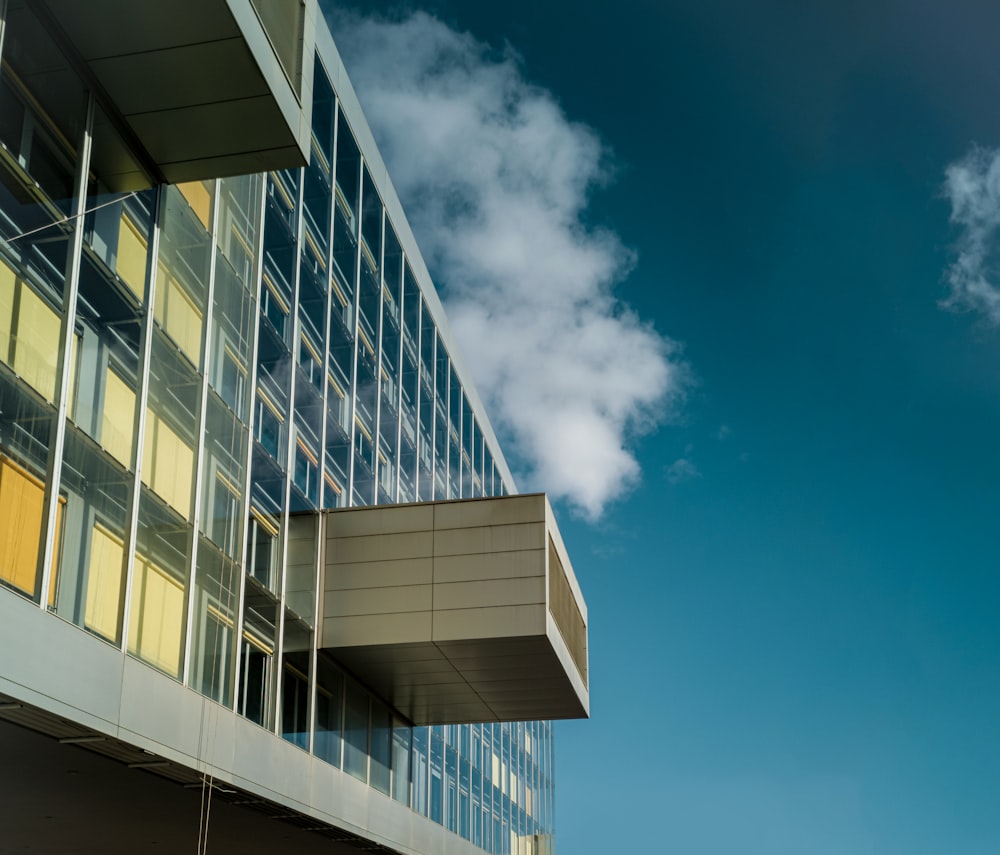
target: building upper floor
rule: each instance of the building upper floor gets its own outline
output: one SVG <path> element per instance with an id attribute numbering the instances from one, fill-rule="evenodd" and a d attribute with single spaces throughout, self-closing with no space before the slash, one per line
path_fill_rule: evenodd
<path id="1" fill-rule="evenodd" d="M 0 535 L 3 715 L 21 724 L 56 715 L 113 752 L 150 751 L 164 769 L 200 772 L 326 824 L 334 820 L 397 851 L 428 851 L 435 827 L 488 852 L 517 852 L 552 834 L 553 790 L 551 723 L 451 724 L 587 712 L 586 607 L 547 505 L 531 519 L 492 519 L 461 536 L 473 546 L 438 556 L 430 530 L 430 553 L 382 554 L 396 532 L 384 532 L 359 560 L 346 560 L 367 534 L 328 539 L 313 531 L 304 560 L 298 521 L 322 510 L 498 498 L 517 492 L 492 427 L 454 347 L 442 308 L 316 3 L 192 3 L 181 31 L 214 33 L 212 21 L 231 27 L 211 43 L 250 54 L 281 113 L 291 88 L 300 113 L 286 163 L 268 174 L 240 174 L 235 161 L 163 158 L 107 71 L 135 52 L 126 87 L 163 86 L 161 59 L 186 86 L 187 108 L 242 96 L 208 86 L 220 71 L 192 41 L 143 43 L 167 4 L 5 1 L 0 3 Z M 437 598 L 447 588 L 456 613 L 492 608 L 498 629 L 456 638 L 430 633 L 373 645 L 370 629 L 439 619 L 438 609 L 416 607 L 419 597 Z M 478 577 L 436 578 L 460 554 Z M 267 111 L 227 122 L 248 140 Z M 448 680 L 470 687 L 486 673 L 470 712 L 468 692 L 449 695 Z M 491 647 L 460 656 L 454 643 L 484 641 Z M 527 686 L 525 661 L 547 657 Z M 330 786 L 353 807 L 331 809 Z M 202 163 L 206 171 L 168 172 L 180 163 Z M 555 674 L 561 682 L 555 699 L 545 693 Z M 110 36 L 119 23 L 127 51 Z M 185 134 L 214 130 L 194 121 Z"/>

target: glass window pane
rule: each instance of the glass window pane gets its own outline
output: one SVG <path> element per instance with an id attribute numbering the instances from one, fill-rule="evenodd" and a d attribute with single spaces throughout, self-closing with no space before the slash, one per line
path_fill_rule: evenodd
<path id="1" fill-rule="evenodd" d="M 392 737 L 392 798 L 404 804 L 409 804 L 410 788 L 410 765 L 411 739 L 412 729 L 399 719 L 394 719 Z"/>
<path id="2" fill-rule="evenodd" d="M 389 794 L 392 733 L 392 718 L 388 709 L 381 703 L 373 699 L 371 707 L 371 762 L 370 785 L 384 794 Z"/>
<path id="3" fill-rule="evenodd" d="M 191 664 L 191 685 L 203 694 L 228 707 L 232 705 L 235 680 L 236 652 L 236 620 L 239 592 L 239 566 L 207 540 L 201 537 L 198 550 Z"/>
<path id="4" fill-rule="evenodd" d="M 335 766 L 341 765 L 344 688 L 344 676 L 331 664 L 321 656 L 317 661 L 317 682 L 315 716 L 314 754 L 318 757 Z"/>
<path id="5" fill-rule="evenodd" d="M 54 598 L 51 603 L 57 612 L 68 620 L 116 643 L 121 639 L 126 551 L 124 544 L 133 477 L 119 462 L 102 451 L 98 445 L 82 431 L 71 424 L 67 424 L 61 485 L 65 519 L 53 582 Z M 126 413 L 133 418 L 134 408 Z"/>
<path id="6" fill-rule="evenodd" d="M 129 652 L 175 677 L 180 675 L 185 628 L 186 595 L 191 547 L 191 527 L 143 487 L 140 499 L 139 522 L 134 562 L 128 641 Z"/>
<path id="7" fill-rule="evenodd" d="M 368 751 L 369 697 L 361 688 L 348 681 L 347 686 L 345 712 L 344 770 L 362 781 L 367 781 L 368 763 Z"/>

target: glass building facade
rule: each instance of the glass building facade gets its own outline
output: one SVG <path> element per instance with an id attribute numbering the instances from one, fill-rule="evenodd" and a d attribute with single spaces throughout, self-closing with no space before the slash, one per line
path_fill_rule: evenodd
<path id="1" fill-rule="evenodd" d="M 431 284 L 404 246 L 358 138 L 321 56 L 308 57 L 313 67 L 311 152 L 306 168 L 172 185 L 158 184 L 77 65 L 26 2 L 0 2 L 0 596 L 21 596 L 171 677 L 491 853 L 526 853 L 553 829 L 553 740 L 549 722 L 415 727 L 370 693 L 316 646 L 319 577 L 289 560 L 288 514 L 325 508 L 504 495 L 513 487 L 476 398 L 454 361 Z"/>

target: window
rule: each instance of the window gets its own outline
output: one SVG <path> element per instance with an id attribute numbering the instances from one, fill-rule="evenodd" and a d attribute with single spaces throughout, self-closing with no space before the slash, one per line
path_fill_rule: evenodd
<path id="1" fill-rule="evenodd" d="M 106 370 L 100 439 L 102 447 L 106 450 L 127 469 L 131 467 L 135 412 L 135 393 L 129 384 L 110 364 Z"/>
<path id="2" fill-rule="evenodd" d="M 267 640 L 251 631 L 245 631 L 241 651 L 240 692 L 238 706 L 238 712 L 248 719 L 263 726 L 267 726 L 269 718 L 270 677 L 273 649 Z"/>
<path id="3" fill-rule="evenodd" d="M 186 519 L 190 518 L 194 459 L 194 451 L 166 422 L 162 416 L 152 409 L 147 409 L 146 425 L 142 468 L 142 481 Z"/>
<path id="4" fill-rule="evenodd" d="M 129 216 L 123 211 L 119 220 L 119 228 L 116 263 L 116 273 L 140 301 L 144 298 L 147 256 L 147 244 L 145 238 Z"/>
<path id="5" fill-rule="evenodd" d="M 134 563 L 132 602 L 129 632 L 129 652 L 176 677 L 180 671 L 184 624 L 184 581 L 150 559 L 136 554 Z"/>
<path id="6" fill-rule="evenodd" d="M 251 509 L 251 514 L 249 527 L 247 568 L 250 575 L 267 588 L 273 590 L 276 562 L 278 529 L 276 524 L 256 509 Z"/>
<path id="7" fill-rule="evenodd" d="M 201 356 L 202 324 L 202 313 L 194 298 L 190 296 L 179 280 L 161 263 L 155 297 L 155 317 L 163 329 L 194 365 L 200 366 Z"/>
<path id="8" fill-rule="evenodd" d="M 0 359 L 10 365 L 19 376 L 49 402 L 54 401 L 56 372 L 61 319 L 59 314 L 0 258 Z"/>
<path id="9" fill-rule="evenodd" d="M 286 661 L 284 669 L 282 692 L 282 706 L 281 729 L 283 738 L 304 749 L 308 749 L 309 735 L 308 712 L 308 680 L 306 675 Z"/>
<path id="10" fill-rule="evenodd" d="M 367 781 L 368 763 L 368 751 L 369 697 L 360 687 L 348 682 L 346 696 L 344 768 L 348 773 L 363 781 Z"/>
<path id="11" fill-rule="evenodd" d="M 276 459 L 280 459 L 283 442 L 283 418 L 278 409 L 259 388 L 257 402 L 257 411 L 255 417 L 256 438 L 267 452 Z"/>
<path id="12" fill-rule="evenodd" d="M 40 550 L 44 510 L 44 485 L 42 481 L 5 456 L 0 456 L 0 519 L 5 520 L 0 535 L 0 579 L 30 596 L 34 596 L 36 585 L 36 573 Z"/>
<path id="13" fill-rule="evenodd" d="M 87 595 L 84 621 L 86 628 L 112 641 L 118 639 L 118 624 L 123 584 L 124 547 L 122 539 L 99 523 L 94 523 L 91 535 L 90 558 L 87 576 Z"/>

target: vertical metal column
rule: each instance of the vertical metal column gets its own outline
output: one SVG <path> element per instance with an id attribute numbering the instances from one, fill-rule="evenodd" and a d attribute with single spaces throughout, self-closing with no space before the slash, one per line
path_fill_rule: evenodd
<path id="1" fill-rule="evenodd" d="M 204 317 L 204 331 L 202 337 L 201 383 L 194 467 L 194 489 L 190 559 L 188 569 L 188 587 L 186 601 L 185 631 L 181 678 L 183 685 L 189 685 L 194 617 L 197 582 L 197 567 L 203 486 L 203 471 L 206 457 L 205 446 L 205 431 L 207 420 L 207 405 L 209 385 L 209 370 L 211 357 L 212 329 L 214 321 L 214 294 L 221 185 L 220 179 L 214 179 L 214 187 L 211 222 L 209 228 L 208 280 L 206 287 L 206 305 Z"/>
<path id="2" fill-rule="evenodd" d="M 56 394 L 55 437 L 48 454 L 46 477 L 47 488 L 45 514 L 44 545 L 41 558 L 41 573 L 35 573 L 40 587 L 35 594 L 41 608 L 47 608 L 56 548 L 56 531 L 58 518 L 60 481 L 65 440 L 72 355 L 71 345 L 78 297 L 89 169 L 95 108 L 95 100 L 92 91 L 88 96 L 86 116 L 80 144 L 74 187 L 74 193 L 72 241 L 68 250 L 58 348 L 59 358 L 56 371 Z"/>
<path id="3" fill-rule="evenodd" d="M 289 398 L 289 427 L 287 435 L 286 471 L 284 477 L 284 498 L 282 511 L 279 564 L 280 582 L 275 660 L 272 678 L 272 693 L 274 709 L 274 732 L 280 736 L 282 732 L 281 688 L 283 679 L 283 666 L 287 573 L 289 507 L 294 468 L 297 429 L 296 422 L 297 349 L 301 334 L 299 312 L 303 223 L 304 189 L 304 169 L 298 169 L 299 177 L 296 205 L 296 219 L 292 306 L 292 335 Z"/>
<path id="4" fill-rule="evenodd" d="M 249 417 L 247 421 L 247 444 L 244 477 L 242 486 L 245 498 L 243 518 L 243 547 L 241 553 L 239 587 L 235 625 L 235 636 L 236 652 L 234 680 L 235 684 L 232 707 L 234 711 L 238 710 L 241 683 L 244 613 L 246 592 L 247 564 L 249 545 L 247 536 L 251 502 L 252 469 L 256 404 L 257 371 L 260 321 L 260 292 L 262 285 L 264 242 L 264 223 L 266 207 L 266 174 L 261 174 L 259 182 L 259 198 L 255 254 L 251 286 L 255 300 L 251 334 L 249 387 Z"/>
<path id="5" fill-rule="evenodd" d="M 155 209 L 147 257 L 145 298 L 143 303 L 140 337 L 140 348 L 136 396 L 136 428 L 134 432 L 131 454 L 135 464 L 126 521 L 126 559 L 121 642 L 121 650 L 128 651 L 128 634 L 134 583 L 135 554 L 141 493 L 141 472 L 150 379 L 150 364 L 154 326 L 155 298 L 157 281 L 159 249 L 162 224 L 165 217 L 167 197 L 166 186 L 160 185 L 157 189 Z"/>

